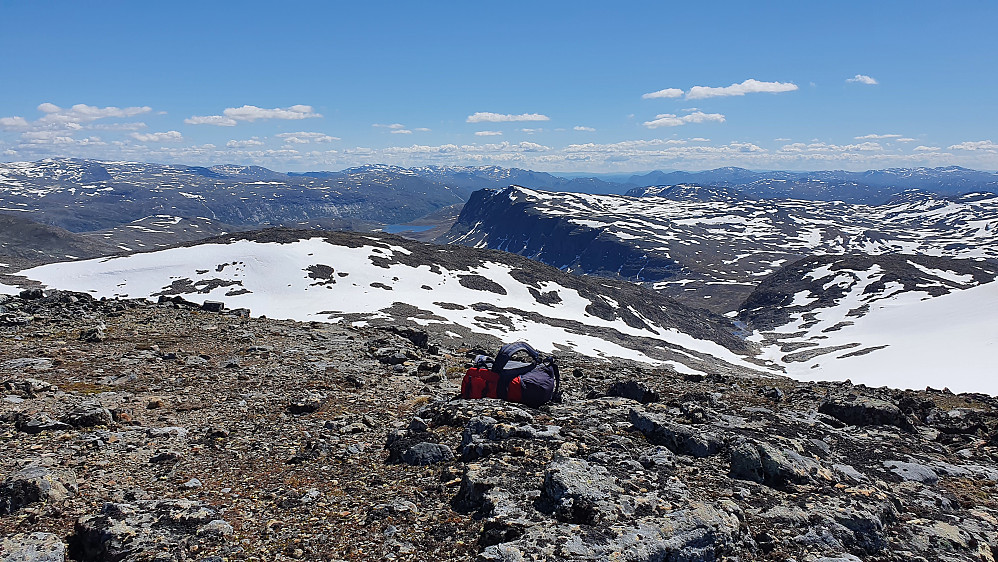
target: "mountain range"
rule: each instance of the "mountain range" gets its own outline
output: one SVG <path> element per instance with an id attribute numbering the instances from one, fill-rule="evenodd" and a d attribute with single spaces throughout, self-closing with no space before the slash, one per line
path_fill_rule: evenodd
<path id="1" fill-rule="evenodd" d="M 399 323 L 435 329 L 443 339 L 485 338 L 492 342 L 523 337 L 565 353 L 641 360 L 686 373 L 791 373 L 800 378 L 848 378 L 853 365 L 873 363 L 884 384 L 903 385 L 939 369 L 931 347 L 904 344 L 933 338 L 933 325 L 916 319 L 949 317 L 968 368 L 948 384 L 962 389 L 991 389 L 979 376 L 998 334 L 986 319 L 987 307 L 966 306 L 976 298 L 988 300 L 998 268 L 998 195 L 985 191 L 945 196 L 925 190 L 958 191 L 931 183 L 948 174 L 958 185 L 987 185 L 989 174 L 954 168 L 877 171 L 860 175 L 890 193 L 891 178 L 911 178 L 911 187 L 878 204 L 783 198 L 741 190 L 760 173 L 731 168 L 659 180 L 712 180 L 628 188 L 628 195 L 543 190 L 507 184 L 514 181 L 580 187 L 588 181 L 514 169 L 368 166 L 333 172 L 283 174 L 258 167 L 222 165 L 207 168 L 66 160 L 4 165 L 0 184 L 5 207 L 22 209 L 0 222 L 0 283 L 74 289 L 108 297 L 215 299 L 273 317 L 377 325 Z M 65 223 L 100 222 L 105 227 L 77 233 L 48 223 Z M 879 336 L 876 326 L 905 326 L 894 339 Z M 151 204 L 168 212 L 138 216 Z M 404 233 L 409 239 L 384 236 L 378 229 Z M 315 231 L 347 228 L 354 235 Z M 773 181 L 794 175 L 780 172 L 769 174 Z M 292 228 L 258 230 L 275 224 Z"/>

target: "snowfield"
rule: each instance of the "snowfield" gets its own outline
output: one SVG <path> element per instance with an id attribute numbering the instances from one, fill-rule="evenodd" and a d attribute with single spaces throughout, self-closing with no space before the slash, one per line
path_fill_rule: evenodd
<path id="1" fill-rule="evenodd" d="M 364 326 L 370 319 L 399 317 L 398 307 L 405 307 L 408 320 L 421 325 L 457 325 L 473 332 L 489 334 L 506 341 L 527 340 L 540 349 L 569 349 L 593 357 L 617 357 L 672 366 L 684 374 L 705 372 L 680 362 L 655 360 L 637 343 L 631 348 L 572 328 L 572 323 L 610 330 L 628 336 L 653 339 L 690 357 L 700 353 L 755 372 L 763 369 L 715 342 L 703 340 L 641 318 L 646 326 L 637 328 L 618 318 L 606 321 L 585 311 L 592 302 L 576 291 L 553 282 L 542 282 L 540 293 L 557 293 L 558 301 L 542 303 L 525 285 L 512 276 L 509 264 L 485 262 L 469 270 L 452 271 L 440 266 L 391 263 L 393 257 L 410 253 L 406 248 L 382 243 L 353 247 L 337 245 L 318 237 L 290 243 L 271 243 L 242 240 L 226 244 L 207 244 L 115 257 L 44 265 L 18 273 L 53 288 L 87 292 L 99 297 L 155 298 L 159 295 L 179 294 L 194 301 L 222 300 L 228 308 L 249 308 L 254 315 L 302 321 L 347 321 Z M 477 276 L 498 285 L 505 294 L 476 287 L 467 279 Z"/>
<path id="2" fill-rule="evenodd" d="M 917 291 L 901 292 L 876 300 L 864 316 L 848 317 L 847 312 L 861 305 L 864 285 L 850 292 L 849 296 L 837 305 L 817 313 L 818 322 L 812 325 L 798 318 L 777 331 L 787 334 L 805 333 L 784 339 L 780 343 L 819 342 L 820 351 L 834 350 L 801 360 L 792 360 L 796 354 L 817 348 L 804 348 L 788 354 L 781 351 L 779 344 L 763 348 L 761 357 L 785 366 L 788 375 L 799 380 L 847 380 L 872 386 L 917 389 L 946 387 L 955 392 L 981 392 L 998 396 L 998 281 L 931 298 Z M 762 337 L 757 333 L 751 338 L 761 341 Z"/>

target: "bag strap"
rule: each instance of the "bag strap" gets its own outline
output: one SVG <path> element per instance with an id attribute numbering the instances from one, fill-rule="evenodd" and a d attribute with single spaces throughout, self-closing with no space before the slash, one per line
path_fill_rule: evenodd
<path id="1" fill-rule="evenodd" d="M 552 369 L 553 376 L 555 381 L 555 387 L 553 392 L 557 394 L 560 390 L 560 375 L 558 367 L 555 360 L 555 356 L 549 356 L 545 358 L 544 362 L 550 365 Z"/>
<path id="2" fill-rule="evenodd" d="M 539 360 L 539 353 L 528 344 L 521 341 L 502 346 L 497 354 L 493 363 L 493 372 L 500 373 L 514 354 L 521 351 L 525 351 L 535 363 Z"/>

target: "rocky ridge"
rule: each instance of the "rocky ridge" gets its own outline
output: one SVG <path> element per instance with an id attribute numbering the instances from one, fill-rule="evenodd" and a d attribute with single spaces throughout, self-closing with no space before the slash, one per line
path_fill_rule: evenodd
<path id="1" fill-rule="evenodd" d="M 471 195 L 456 223 L 440 242 L 498 249 L 523 255 L 571 272 L 620 279 L 644 284 L 685 303 L 723 313 L 735 311 L 763 279 L 798 259 L 819 255 L 867 254 L 913 254 L 961 260 L 998 260 L 998 194 L 978 193 L 945 198 L 913 192 L 879 206 L 816 201 L 743 198 L 722 187 L 676 186 L 641 190 L 642 197 L 545 192 L 513 186 L 500 191 L 480 190 Z"/>
<path id="2" fill-rule="evenodd" d="M 783 378 L 721 375 L 682 375 L 622 360 L 609 364 L 575 356 L 562 358 L 562 401 L 536 410 L 494 400 L 453 400 L 469 357 L 490 349 L 441 345 L 415 326 L 358 327 L 254 318 L 241 313 L 209 312 L 189 301 L 97 300 L 81 293 L 31 291 L 3 299 L 0 332 L 0 437 L 6 445 L 0 464 L 0 560 L 538 560 L 993 560 L 998 544 L 998 399 L 983 395 L 955 395 L 945 390 L 897 391 L 836 383 L 802 383 Z"/>

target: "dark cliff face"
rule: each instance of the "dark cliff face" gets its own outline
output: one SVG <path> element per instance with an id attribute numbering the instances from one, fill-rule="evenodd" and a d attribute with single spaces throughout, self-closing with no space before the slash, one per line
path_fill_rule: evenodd
<path id="1" fill-rule="evenodd" d="M 537 212 L 532 205 L 518 194 L 514 186 L 501 191 L 481 190 L 473 193 L 453 227 L 441 238 L 441 242 L 492 248 L 519 254 L 568 271 L 645 282 L 654 282 L 672 277 L 680 270 L 674 261 L 651 255 L 599 230 L 571 222 L 572 214 L 552 215 Z"/>

